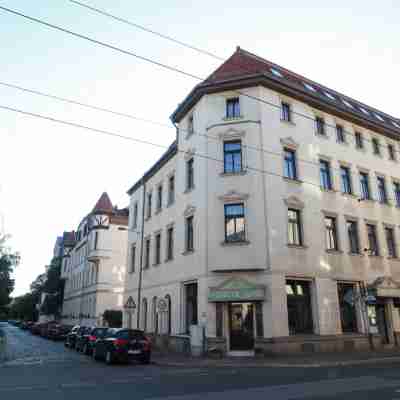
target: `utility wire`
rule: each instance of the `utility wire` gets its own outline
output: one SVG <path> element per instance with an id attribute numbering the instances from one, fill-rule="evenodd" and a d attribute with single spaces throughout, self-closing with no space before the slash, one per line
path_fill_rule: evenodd
<path id="1" fill-rule="evenodd" d="M 146 123 L 170 129 L 175 129 L 175 127 L 161 122 L 142 118 L 129 113 L 123 113 L 118 111 L 81 102 L 76 100 L 55 95 L 9 83 L 0 81 L 0 85 L 11 88 L 59 101 L 64 102 L 99 111 L 127 118 Z M 180 128 L 180 131 L 185 132 L 188 134 L 194 134 L 214 141 L 220 143 L 221 139 L 216 136 L 209 134 L 204 134 L 195 130 L 191 131 L 188 129 Z M 256 146 L 247 144 L 244 146 L 248 149 L 260 152 L 282 158 L 282 153 L 275 152 Z M 320 163 L 297 157 L 297 162 L 308 164 L 320 168 Z M 341 172 L 340 168 L 336 168 L 331 165 L 329 170 Z"/>
<path id="2" fill-rule="evenodd" d="M 0 105 L 0 109 L 1 109 L 40 119 L 49 121 L 67 126 L 72 126 L 72 127 L 90 131 L 99 134 L 111 137 L 115 137 L 121 139 L 151 146 L 163 149 L 168 151 L 169 146 L 158 144 L 153 142 L 124 135 L 120 133 L 88 126 L 70 121 L 62 120 L 46 115 L 31 112 L 7 106 Z M 263 174 L 286 179 L 288 178 L 283 175 L 255 167 L 246 166 L 246 169 L 251 171 L 258 172 Z M 224 164 L 224 160 L 223 160 L 199 153 L 196 153 L 192 156 Z M 300 182 L 314 186 L 321 189 L 321 185 L 310 181 L 302 180 Z M 177 149 L 178 153 L 186 154 L 186 151 Z M 393 200 L 389 196 L 387 200 Z"/>
<path id="3" fill-rule="evenodd" d="M 153 30 L 126 19 L 119 17 L 108 12 L 81 2 L 76 0 L 68 0 L 68 1 L 102 15 L 131 26 L 135 28 L 140 29 L 147 32 L 179 45 L 193 50 L 201 54 L 207 55 L 219 61 L 225 61 L 225 58 L 221 57 L 216 54 L 209 51 L 192 45 L 186 42 L 181 41 L 175 38 Z M 233 91 L 239 94 L 243 95 L 280 109 L 280 106 L 266 101 L 257 97 L 248 95 L 239 91 Z M 240 63 L 235 60 L 231 60 L 232 64 L 236 65 L 247 72 L 254 74 L 254 71 L 249 69 L 247 65 Z M 297 111 L 292 111 L 292 113 L 315 122 L 315 118 Z M 343 128 L 343 134 L 354 137 L 355 134 Z M 325 126 L 337 129 L 335 124 L 333 125 L 325 123 Z M 363 140 L 371 142 L 369 139 L 362 138 Z M 379 143 L 378 146 L 383 147 L 387 147 Z M 266 74 L 261 71 L 259 72 L 266 76 Z M 400 150 L 393 150 L 400 153 Z"/>

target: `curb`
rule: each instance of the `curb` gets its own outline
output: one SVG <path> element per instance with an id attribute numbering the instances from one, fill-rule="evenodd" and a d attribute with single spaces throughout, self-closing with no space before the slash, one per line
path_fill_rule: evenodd
<path id="1" fill-rule="evenodd" d="M 337 367 L 357 365 L 380 364 L 400 362 L 400 356 L 395 356 L 391 357 L 387 357 L 358 360 L 339 361 L 329 362 L 323 362 L 305 363 L 301 364 L 297 363 L 280 363 L 276 362 L 252 363 L 238 363 L 220 362 L 216 363 L 210 362 L 199 363 L 193 362 L 173 362 L 154 360 L 155 365 L 163 367 L 185 367 L 206 368 L 213 367 L 220 368 L 218 367 L 225 368 L 229 367 L 232 368 L 266 368 L 264 367 L 273 368 L 310 368 L 333 367 Z"/>

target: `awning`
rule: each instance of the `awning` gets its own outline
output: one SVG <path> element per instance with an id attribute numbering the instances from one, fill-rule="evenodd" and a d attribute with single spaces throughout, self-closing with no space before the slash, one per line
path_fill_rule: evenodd
<path id="1" fill-rule="evenodd" d="M 390 277 L 379 277 L 372 283 L 368 289 L 368 292 L 377 297 L 394 298 L 400 298 L 400 283 L 396 282 Z"/>
<path id="2" fill-rule="evenodd" d="M 257 301 L 261 301 L 265 300 L 266 294 L 266 286 L 264 285 L 254 284 L 242 278 L 234 277 L 225 281 L 220 285 L 216 287 L 212 287 L 209 289 L 208 300 L 210 302 L 226 302 Z"/>

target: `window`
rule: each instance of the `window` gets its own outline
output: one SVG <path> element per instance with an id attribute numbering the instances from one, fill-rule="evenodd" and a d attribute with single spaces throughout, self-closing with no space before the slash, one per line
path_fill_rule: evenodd
<path id="1" fill-rule="evenodd" d="M 174 203 L 175 199 L 175 179 L 174 175 L 173 175 L 169 177 L 168 184 L 168 204 L 170 205 Z"/>
<path id="2" fill-rule="evenodd" d="M 148 193 L 147 198 L 147 218 L 151 218 L 152 206 L 152 193 Z"/>
<path id="3" fill-rule="evenodd" d="M 186 188 L 188 190 L 190 190 L 194 188 L 194 159 L 192 158 L 186 162 L 186 171 L 187 175 Z"/>
<path id="4" fill-rule="evenodd" d="M 172 260 L 173 258 L 173 246 L 174 248 L 173 237 L 174 229 L 173 227 L 169 227 L 167 230 L 167 260 Z"/>
<path id="5" fill-rule="evenodd" d="M 96 250 L 98 246 L 98 238 L 99 234 L 96 230 L 94 233 L 94 240 L 93 249 Z"/>
<path id="6" fill-rule="evenodd" d="M 150 262 L 150 238 L 149 238 L 145 240 L 145 263 L 144 268 L 149 268 Z"/>
<path id="7" fill-rule="evenodd" d="M 326 135 L 325 126 L 325 122 L 323 118 L 321 117 L 316 117 L 315 121 L 316 123 L 316 130 L 317 134 L 325 136 Z"/>
<path id="8" fill-rule="evenodd" d="M 385 235 L 387 244 L 388 252 L 388 256 L 392 258 L 397 258 L 397 251 L 395 237 L 394 233 L 394 229 L 390 227 L 385 227 Z"/>
<path id="9" fill-rule="evenodd" d="M 241 140 L 235 141 L 224 142 L 224 173 L 240 173 L 242 170 L 242 151 Z"/>
<path id="10" fill-rule="evenodd" d="M 355 140 L 356 148 L 361 149 L 364 147 L 364 143 L 362 134 L 360 133 L 362 132 L 355 132 Z"/>
<path id="11" fill-rule="evenodd" d="M 340 314 L 342 329 L 343 333 L 357 332 L 356 302 L 355 289 L 355 285 L 347 283 L 338 283 L 337 286 L 338 290 L 338 294 Z"/>
<path id="12" fill-rule="evenodd" d="M 388 151 L 390 160 L 394 160 L 396 159 L 395 154 L 395 150 L 393 145 L 392 144 L 388 144 Z"/>
<path id="13" fill-rule="evenodd" d="M 224 206 L 225 220 L 225 242 L 239 242 L 245 240 L 245 229 L 244 206 L 241 202 L 236 204 L 229 204 Z"/>
<path id="14" fill-rule="evenodd" d="M 364 172 L 360 172 L 360 177 L 361 195 L 361 199 L 364 200 L 371 200 L 371 196 L 369 184 L 369 177 L 368 173 Z"/>
<path id="15" fill-rule="evenodd" d="M 167 333 L 169 334 L 171 333 L 172 323 L 171 317 L 172 313 L 172 306 L 171 297 L 168 293 L 165 297 L 165 299 L 167 303 Z"/>
<path id="16" fill-rule="evenodd" d="M 145 298 L 143 298 L 142 303 L 142 327 L 143 331 L 147 331 L 147 314 L 148 310 L 147 303 L 147 299 Z M 128 340 L 128 337 L 127 338 Z"/>
<path id="17" fill-rule="evenodd" d="M 383 177 L 377 177 L 378 194 L 380 203 L 385 204 L 388 202 L 387 195 L 385 180 L 385 178 Z"/>
<path id="18" fill-rule="evenodd" d="M 138 214 L 138 204 L 136 203 L 134 204 L 133 221 L 133 229 L 136 229 L 137 228 Z"/>
<path id="19" fill-rule="evenodd" d="M 161 211 L 162 205 L 162 187 L 160 184 L 157 189 L 157 210 L 160 211 Z"/>
<path id="20" fill-rule="evenodd" d="M 136 251 L 136 245 L 133 245 L 131 248 L 131 256 L 130 269 L 130 273 L 133 273 L 135 270 Z"/>
<path id="21" fill-rule="evenodd" d="M 348 220 L 350 221 L 346 221 L 348 238 L 349 242 L 349 250 L 351 254 L 358 254 L 360 253 L 359 242 L 358 229 L 358 225 L 356 221 Z"/>
<path id="22" fill-rule="evenodd" d="M 393 185 L 394 194 L 396 206 L 399 207 L 400 207 L 400 183 L 398 182 L 394 182 Z"/>
<path id="23" fill-rule="evenodd" d="M 321 187 L 325 190 L 332 190 L 332 185 L 330 168 L 330 164 L 328 161 L 324 160 L 320 160 L 320 181 Z"/>
<path id="24" fill-rule="evenodd" d="M 160 264 L 161 260 L 161 233 L 157 233 L 155 237 L 155 258 L 154 262 L 156 266 L 157 265 Z"/>
<path id="25" fill-rule="evenodd" d="M 288 243 L 289 245 L 293 245 L 302 246 L 303 244 L 301 221 L 301 219 L 300 210 L 292 209 L 288 209 Z"/>
<path id="26" fill-rule="evenodd" d="M 337 250 L 339 249 L 338 244 L 337 231 L 336 222 L 336 218 L 334 217 L 325 217 L 325 227 L 326 249 L 329 250 Z"/>
<path id="27" fill-rule="evenodd" d="M 194 241 L 193 222 L 193 216 L 189 216 L 191 217 L 186 218 L 186 236 L 185 234 L 186 244 L 185 242 L 186 251 L 193 251 L 194 249 Z"/>
<path id="28" fill-rule="evenodd" d="M 288 316 L 289 334 L 291 335 L 313 333 L 313 320 L 312 315 L 310 282 L 299 280 L 287 280 L 286 283 L 287 305 L 288 309 Z"/>
<path id="29" fill-rule="evenodd" d="M 343 127 L 344 126 L 338 125 L 337 124 L 336 129 L 337 141 L 340 143 L 344 143 L 345 141 L 345 135 Z"/>
<path id="30" fill-rule="evenodd" d="M 232 98 L 226 100 L 226 118 L 236 118 L 240 117 L 240 109 L 239 98 Z"/>
<path id="31" fill-rule="evenodd" d="M 188 119 L 188 125 L 187 134 L 190 135 L 194 133 L 194 119 L 193 114 L 191 114 Z"/>
<path id="32" fill-rule="evenodd" d="M 368 252 L 369 250 L 369 255 L 374 256 L 379 256 L 379 251 L 377 237 L 376 230 L 376 226 L 371 224 L 367 224 L 366 227 L 367 227 L 368 243 L 369 247 Z"/>
<path id="33" fill-rule="evenodd" d="M 281 105 L 281 120 L 283 121 L 290 122 L 292 121 L 291 108 L 290 104 L 285 102 L 282 102 Z"/>
<path id="34" fill-rule="evenodd" d="M 152 313 L 153 327 L 153 331 L 156 335 L 158 332 L 158 323 L 157 304 L 157 298 L 155 295 L 152 300 Z"/>
<path id="35" fill-rule="evenodd" d="M 380 155 L 380 146 L 379 142 L 377 138 L 372 138 L 372 139 L 373 153 L 377 155 Z"/>
<path id="36" fill-rule="evenodd" d="M 296 158 L 296 154 L 295 150 L 293 150 L 285 148 L 284 151 L 284 176 L 289 179 L 296 180 L 297 180 Z"/>
<path id="37" fill-rule="evenodd" d="M 186 333 L 190 333 L 190 325 L 198 325 L 198 290 L 197 283 L 191 283 L 186 285 L 185 286 L 186 308 L 185 318 L 186 316 Z"/>
<path id="38" fill-rule="evenodd" d="M 347 167 L 342 166 L 340 167 L 341 179 L 341 189 L 343 193 L 348 194 L 352 194 L 352 190 L 351 179 L 350 169 Z"/>

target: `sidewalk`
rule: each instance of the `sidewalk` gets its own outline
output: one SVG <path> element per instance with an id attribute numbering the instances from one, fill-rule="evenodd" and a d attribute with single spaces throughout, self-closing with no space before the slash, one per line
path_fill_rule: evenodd
<path id="1" fill-rule="evenodd" d="M 330 367 L 391 363 L 400 363 L 400 350 L 389 349 L 391 350 L 385 350 L 370 352 L 330 353 L 318 353 L 302 355 L 288 356 L 279 356 L 267 358 L 233 357 L 227 357 L 220 359 L 204 358 L 202 357 L 198 358 L 177 354 L 169 354 L 153 353 L 152 358 L 153 362 L 159 366 L 204 368 L 211 367 L 250 367 L 248 368 L 261 367 L 290 368 L 307 368 Z"/>

